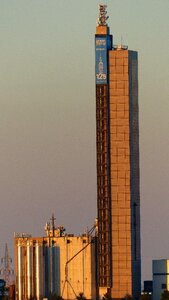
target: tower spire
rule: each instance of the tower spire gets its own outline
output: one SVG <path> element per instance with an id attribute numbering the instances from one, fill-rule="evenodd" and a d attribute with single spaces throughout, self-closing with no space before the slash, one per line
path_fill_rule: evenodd
<path id="1" fill-rule="evenodd" d="M 107 15 L 107 9 L 106 11 L 107 5 L 103 4 L 100 4 L 99 7 L 99 15 L 97 24 L 96 29 L 96 34 L 103 35 L 109 34 L 109 28 L 107 24 L 107 21 L 109 17 Z"/>

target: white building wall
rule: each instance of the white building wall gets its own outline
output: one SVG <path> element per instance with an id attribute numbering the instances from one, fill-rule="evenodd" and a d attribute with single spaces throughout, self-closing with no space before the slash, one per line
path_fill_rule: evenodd
<path id="1" fill-rule="evenodd" d="M 161 297 L 161 295 L 165 289 L 169 290 L 169 260 L 165 259 L 160 259 L 162 260 L 153 260 L 153 300 L 159 300 Z"/>

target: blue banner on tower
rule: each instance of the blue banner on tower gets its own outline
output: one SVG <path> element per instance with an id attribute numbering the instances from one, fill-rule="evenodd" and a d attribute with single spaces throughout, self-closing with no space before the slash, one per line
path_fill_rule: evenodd
<path id="1" fill-rule="evenodd" d="M 99 36 L 96 36 L 95 42 L 95 46 L 96 64 L 95 68 L 96 72 L 96 84 L 107 84 L 108 82 L 108 77 L 107 58 L 107 51 L 111 49 L 111 36 L 108 35 L 103 37 Z"/>

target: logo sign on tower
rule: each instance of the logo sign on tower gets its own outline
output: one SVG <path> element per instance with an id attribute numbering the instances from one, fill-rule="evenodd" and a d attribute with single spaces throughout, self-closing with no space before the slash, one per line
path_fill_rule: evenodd
<path id="1" fill-rule="evenodd" d="M 99 36 L 96 36 L 95 44 L 96 58 L 96 84 L 107 84 L 108 82 L 108 78 L 107 59 L 107 52 L 110 48 L 111 50 L 111 37 L 108 35 L 103 37 Z"/>

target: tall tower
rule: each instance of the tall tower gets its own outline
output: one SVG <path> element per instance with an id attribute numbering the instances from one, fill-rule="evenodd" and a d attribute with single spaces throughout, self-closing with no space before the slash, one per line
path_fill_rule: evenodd
<path id="1" fill-rule="evenodd" d="M 111 295 L 113 299 L 120 299 L 127 294 L 132 295 L 134 299 L 138 299 L 140 295 L 141 285 L 141 266 L 140 243 L 140 208 L 139 175 L 139 139 L 138 116 L 138 87 L 137 52 L 128 50 L 127 47 L 121 46 L 117 47 L 112 45 L 112 37 L 109 33 L 109 28 L 106 21 L 107 19 L 106 5 L 100 5 L 98 24 L 96 28 L 95 42 L 96 64 L 96 118 L 97 162 L 97 194 L 98 216 L 98 283 L 100 295 L 107 293 Z"/>

